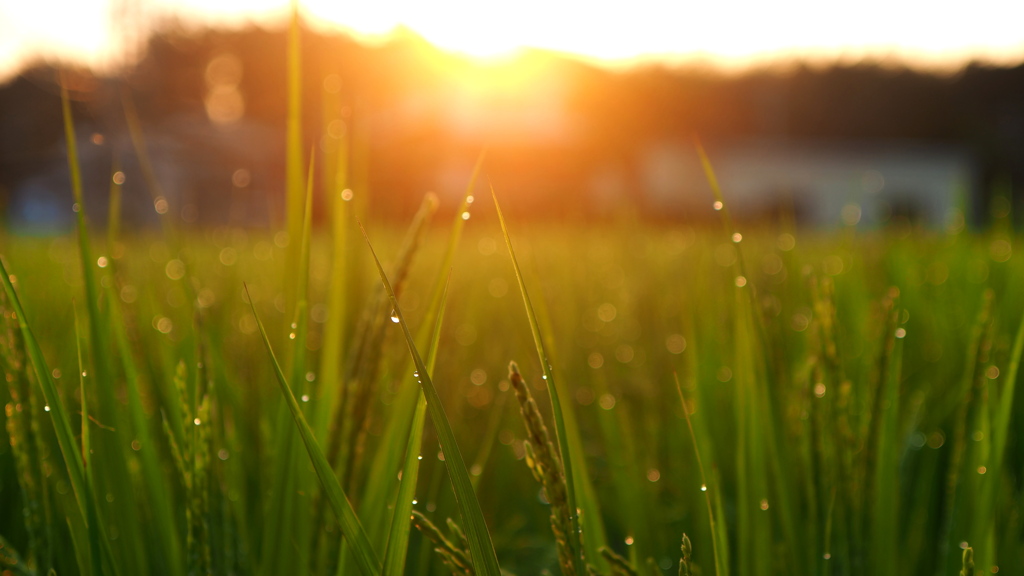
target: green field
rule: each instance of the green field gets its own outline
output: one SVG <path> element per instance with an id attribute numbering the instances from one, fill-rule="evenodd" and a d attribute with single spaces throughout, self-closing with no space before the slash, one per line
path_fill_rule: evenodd
<path id="1" fill-rule="evenodd" d="M 346 142 L 333 142 L 322 180 L 306 178 L 299 126 L 297 15 L 291 33 L 285 229 L 183 228 L 150 173 L 147 184 L 163 226 L 153 231 L 119 227 L 119 186 L 112 186 L 107 231 L 88 225 L 73 143 L 68 149 L 78 224 L 76 234 L 46 239 L 0 236 L 4 426 L 0 444 L 0 566 L 3 575 L 197 575 L 376 574 L 752 575 L 925 575 L 1024 574 L 1022 537 L 1024 408 L 1015 390 L 1024 342 L 1024 266 L 1015 248 L 1008 200 L 998 195 L 985 231 L 965 230 L 961 213 L 942 231 L 898 223 L 884 230 L 795 230 L 787 221 L 735 224 L 710 170 L 705 225 L 649 223 L 626 216 L 588 226 L 512 217 L 505 223 L 484 186 L 470 183 L 461 204 L 429 195 L 408 227 L 366 216 L 372 199 L 348 165 Z M 127 119 L 144 173 L 147 166 L 144 136 L 126 101 Z M 324 225 L 312 226 L 313 190 L 323 190 Z M 65 97 L 66 141 L 77 142 Z"/>
<path id="2" fill-rule="evenodd" d="M 862 234 L 850 229 L 824 234 L 760 225 L 734 244 L 722 229 L 623 222 L 564 228 L 508 223 L 557 386 L 583 534 L 583 556 L 600 574 L 618 573 L 597 550 L 607 545 L 641 574 L 678 573 L 680 535 L 691 539 L 694 574 L 958 574 L 963 542 L 970 542 L 978 569 L 1022 574 L 1019 399 L 1013 397 L 1019 349 L 1021 260 L 1012 256 L 1004 218 L 987 233 L 901 229 Z M 331 239 L 315 231 L 310 244 L 306 313 L 291 327 L 299 281 L 288 270 L 289 249 L 282 236 L 225 227 L 177 235 L 178 249 L 160 234 L 91 239 L 93 266 L 83 275 L 77 238 L 3 239 L 2 251 L 45 365 L 37 366 L 4 298 L 5 437 L 0 451 L 2 562 L 19 574 L 202 574 L 360 573 L 355 551 L 341 553 L 338 521 L 289 413 L 242 284 L 247 287 L 294 395 L 363 529 L 376 562 L 395 556 L 393 522 L 402 471 L 420 467 L 412 507 L 438 526 L 482 575 L 487 571 L 445 519 L 465 526 L 429 410 L 421 442 L 411 431 L 419 384 L 393 308 L 386 300 L 367 245 L 351 216 L 336 261 Z M 450 205 L 408 232 L 369 221 L 368 233 L 399 293 L 405 323 L 437 357 L 432 377 L 501 568 L 516 574 L 558 573 L 560 554 L 550 527 L 548 498 L 526 464 L 528 431 L 508 378 L 508 361 L 517 361 L 559 453 L 551 405 L 511 260 L 489 198 L 479 198 L 466 221 Z M 413 529 L 404 566 L 390 573 L 449 573 L 422 535 Z M 431 295 L 449 279 L 442 324 L 435 340 Z M 694 437 L 686 425 L 674 372 L 691 415 Z M 452 219 L 466 228 L 456 246 L 448 236 Z M 60 411 L 40 384 L 40 372 L 59 399 Z"/>

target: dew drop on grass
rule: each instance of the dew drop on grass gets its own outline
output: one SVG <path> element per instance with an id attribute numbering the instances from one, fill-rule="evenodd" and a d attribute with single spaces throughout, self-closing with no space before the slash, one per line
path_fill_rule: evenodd
<path id="1" fill-rule="evenodd" d="M 422 455 L 418 455 L 417 459 L 422 461 L 423 457 Z"/>
<path id="2" fill-rule="evenodd" d="M 468 211 L 464 211 L 461 216 L 461 217 L 463 220 L 467 220 L 470 218 L 470 214 Z"/>
<path id="3" fill-rule="evenodd" d="M 228 450 L 224 449 L 220 449 L 218 452 L 218 458 L 223 461 L 225 461 L 229 458 L 229 454 Z"/>
<path id="4" fill-rule="evenodd" d="M 901 339 L 905 337 L 906 335 L 906 330 L 902 328 L 898 328 L 895 333 L 896 338 L 900 338 Z"/>
<path id="5" fill-rule="evenodd" d="M 49 412 L 50 412 L 50 407 L 49 405 L 45 405 L 44 407 L 44 411 Z"/>
<path id="6" fill-rule="evenodd" d="M 410 502 L 414 505 L 418 504 L 418 501 L 415 499 L 414 499 Z"/>
<path id="7" fill-rule="evenodd" d="M 467 204 L 471 204 L 473 203 L 475 199 L 473 195 L 470 195 L 466 197 L 466 202 Z"/>
<path id="8" fill-rule="evenodd" d="M 392 310 L 390 317 L 391 322 L 396 324 L 400 322 L 400 319 L 397 313 L 397 312 L 398 311 Z"/>
<path id="9" fill-rule="evenodd" d="M 713 210 L 718 211 L 722 210 L 723 206 L 724 206 L 722 202 L 716 200 L 713 204 Z"/>
<path id="10" fill-rule="evenodd" d="M 624 541 L 627 546 L 630 546 L 634 544 L 634 538 L 631 536 L 627 536 Z"/>
<path id="11" fill-rule="evenodd" d="M 310 399 L 309 395 L 305 394 L 304 393 L 301 397 L 301 401 L 305 403 L 308 403 Z"/>
<path id="12" fill-rule="evenodd" d="M 823 554 L 823 558 L 826 560 L 828 560 L 831 558 L 831 554 L 826 552 L 826 553 Z"/>
<path id="13" fill-rule="evenodd" d="M 296 338 L 296 334 L 295 332 L 291 332 L 290 334 L 289 332 L 289 339 L 293 340 Z"/>
<path id="14" fill-rule="evenodd" d="M 346 201 L 351 201 L 353 198 L 354 194 L 352 190 L 350 189 L 346 189 L 341 192 L 341 196 L 342 200 Z"/>
<path id="15" fill-rule="evenodd" d="M 742 240 L 742 234 L 738 232 L 737 232 L 733 234 L 731 238 L 734 243 L 740 243 Z"/>
<path id="16" fill-rule="evenodd" d="M 194 419 L 194 425 L 198 426 L 201 425 L 201 421 L 198 417 Z"/>
<path id="17" fill-rule="evenodd" d="M 764 511 L 768 510 L 769 508 L 769 504 L 767 499 L 762 499 L 760 503 L 760 509 Z"/>
<path id="18" fill-rule="evenodd" d="M 702 484 L 700 488 L 700 489 L 702 492 L 706 492 L 707 491 L 707 487 L 706 484 Z"/>

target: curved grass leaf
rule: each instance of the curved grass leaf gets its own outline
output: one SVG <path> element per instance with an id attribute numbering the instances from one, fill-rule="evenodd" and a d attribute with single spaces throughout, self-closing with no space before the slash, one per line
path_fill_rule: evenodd
<path id="1" fill-rule="evenodd" d="M 451 427 L 430 377 L 429 372 L 418 351 L 413 337 L 401 311 L 397 297 L 364 230 L 362 229 L 382 282 L 393 306 L 394 314 L 402 328 L 419 377 L 422 389 L 437 436 L 445 457 L 445 463 L 466 531 L 475 572 L 477 576 L 501 576 L 495 551 L 466 467 Z"/>
<path id="2" fill-rule="evenodd" d="M 83 518 L 87 519 L 88 538 L 91 550 L 102 550 L 102 558 L 98 558 L 99 554 L 92 554 L 93 574 L 116 573 L 110 546 L 103 523 L 94 520 L 99 517 L 94 493 L 87 482 L 85 468 L 73 434 L 68 416 L 62 403 L 41 349 L 29 325 L 17 294 L 1 258 L 0 260 L 0 277 L 10 304 L 13 308 L 29 357 L 42 391 L 55 431 L 58 443 L 68 474 L 71 486 Z M 103 567 L 104 562 L 109 566 L 109 572 L 104 572 Z"/>
<path id="3" fill-rule="evenodd" d="M 521 270 L 515 255 L 506 223 L 495 193 L 493 186 L 491 192 L 505 241 L 509 251 L 518 284 L 520 288 L 534 341 L 547 385 L 556 429 L 556 435 L 567 489 L 568 509 L 572 511 L 571 518 L 572 533 L 569 538 L 569 544 L 573 554 L 573 561 L 576 574 L 585 574 L 582 556 L 582 548 L 579 538 L 580 531 L 576 492 L 576 487 L 573 477 L 573 469 L 566 428 L 565 419 L 550 365 L 541 335 L 539 323 L 527 291 Z"/>
<path id="4" fill-rule="evenodd" d="M 715 574 L 719 576 L 723 575 L 721 559 L 720 545 L 710 491 L 717 491 L 719 487 L 709 485 L 701 457 L 700 450 L 691 420 L 689 410 L 683 394 L 677 373 L 673 373 L 675 383 L 688 429 L 690 434 L 702 484 L 701 489 L 704 495 L 708 513 L 713 549 L 715 570 Z"/>
<path id="5" fill-rule="evenodd" d="M 400 576 L 404 573 L 411 523 L 406 518 L 410 517 L 412 510 L 412 503 L 419 475 L 420 463 L 420 453 L 426 414 L 426 401 L 421 391 L 418 391 L 418 398 L 409 432 L 401 480 L 386 549 L 383 575 L 388 576 Z M 449 283 L 446 281 L 428 353 L 427 368 L 431 375 L 435 366 Z"/>
<path id="6" fill-rule="evenodd" d="M 363 528 L 325 456 L 318 444 L 275 356 L 265 329 L 256 312 L 255 307 L 246 287 L 247 296 L 264 344 L 273 365 L 275 375 L 290 411 L 327 497 L 337 517 L 343 533 L 362 573 L 367 576 L 375 576 L 380 573 L 381 565 L 377 555 L 369 541 Z M 265 541 L 264 546 L 274 544 Z"/>

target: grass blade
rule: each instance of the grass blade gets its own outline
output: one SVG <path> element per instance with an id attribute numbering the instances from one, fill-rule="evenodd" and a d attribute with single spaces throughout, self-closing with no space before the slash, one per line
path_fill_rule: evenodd
<path id="1" fill-rule="evenodd" d="M 1 258 L 0 260 L 0 280 L 3 284 L 9 303 L 13 308 L 30 360 L 43 393 L 54 428 L 60 450 L 68 472 L 70 483 L 83 518 L 87 519 L 88 535 L 91 550 L 102 550 L 102 559 L 94 552 L 92 561 L 94 574 L 104 574 L 102 564 L 106 563 L 113 574 L 115 569 L 109 543 L 103 523 L 97 522 L 98 512 L 95 495 L 87 483 L 85 468 L 72 431 L 71 425 L 40 347 L 28 323 L 23 309 Z"/>
<path id="2" fill-rule="evenodd" d="M 421 459 L 420 454 L 426 414 L 426 401 L 421 391 L 418 391 L 418 398 L 409 432 L 401 480 L 386 549 L 383 575 L 388 576 L 400 576 L 404 573 L 411 525 L 406 519 L 412 513 L 412 503 L 418 479 Z M 449 282 L 446 282 L 428 354 L 427 366 L 429 373 L 433 374 L 440 337 Z"/>
<path id="3" fill-rule="evenodd" d="M 320 448 L 275 356 L 265 329 L 257 314 L 252 299 L 248 299 L 265 347 L 274 367 L 274 372 L 286 403 L 291 413 L 325 493 L 337 517 L 344 535 L 362 573 L 367 576 L 375 576 L 380 573 L 381 565 L 377 555 L 370 543 L 362 526 L 324 454 Z M 273 545 L 271 542 L 263 545 Z"/>
<path id="4" fill-rule="evenodd" d="M 718 490 L 718 487 L 709 485 L 701 457 L 700 452 L 688 409 L 677 374 L 673 373 L 683 412 L 690 435 L 702 483 L 701 490 L 703 492 L 707 508 L 713 547 L 715 570 L 717 576 L 723 576 L 721 560 L 720 544 L 715 524 L 715 518 L 710 490 Z"/>
<path id="5" fill-rule="evenodd" d="M 402 328 L 417 371 L 433 424 L 445 457 L 445 463 L 466 531 L 475 572 L 477 576 L 500 576 L 496 554 L 484 518 L 461 453 L 456 442 L 455 437 L 429 374 L 429 370 L 421 358 L 412 335 L 401 311 L 397 297 L 368 238 L 364 229 L 363 233 L 369 247 L 382 282 L 393 306 L 394 314 Z"/>
<path id="6" fill-rule="evenodd" d="M 567 490 L 568 507 L 571 513 L 571 526 L 572 532 L 569 536 L 569 543 L 573 553 L 573 561 L 576 574 L 585 574 L 582 556 L 582 548 L 579 538 L 580 529 L 576 493 L 576 485 L 573 478 L 573 471 L 564 416 L 557 389 L 540 331 L 540 327 L 526 288 L 522 273 L 515 255 L 506 223 L 495 193 L 492 186 L 491 192 L 503 234 L 512 262 L 516 277 L 523 299 L 537 352 L 549 393 L 552 410 L 555 422 L 556 434 Z"/>

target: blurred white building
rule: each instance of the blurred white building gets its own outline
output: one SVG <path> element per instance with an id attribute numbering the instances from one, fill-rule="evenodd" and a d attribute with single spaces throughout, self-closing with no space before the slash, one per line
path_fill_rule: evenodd
<path id="1" fill-rule="evenodd" d="M 779 209 L 791 210 L 802 224 L 824 227 L 855 223 L 874 227 L 898 216 L 930 226 L 942 226 L 954 209 L 970 209 L 978 188 L 975 161 L 964 149 L 930 143 L 899 142 L 845 143 L 820 143 L 779 140 L 748 140 L 708 144 L 706 149 L 732 214 L 742 218 L 777 213 Z M 657 213 L 707 215 L 714 200 L 692 142 L 658 142 L 644 152 L 639 163 L 639 179 L 647 207 Z"/>

